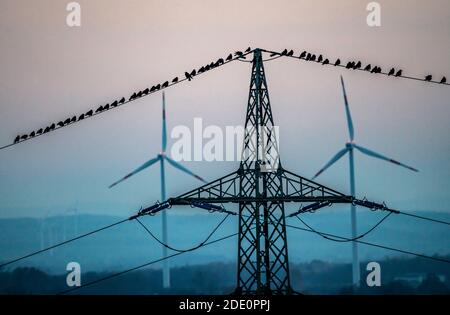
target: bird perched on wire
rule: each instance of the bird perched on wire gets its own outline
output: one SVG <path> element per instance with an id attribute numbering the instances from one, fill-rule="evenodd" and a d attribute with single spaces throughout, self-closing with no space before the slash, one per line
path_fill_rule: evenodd
<path id="1" fill-rule="evenodd" d="M 179 79 L 180 78 L 176 77 L 172 80 L 172 83 L 177 83 Z"/>
<path id="2" fill-rule="evenodd" d="M 371 69 L 371 65 L 369 64 L 363 69 L 366 71 L 370 71 Z"/>
<path id="3" fill-rule="evenodd" d="M 388 73 L 388 76 L 394 75 L 395 71 L 394 67 L 393 69 L 392 67 Z"/>
<path id="4" fill-rule="evenodd" d="M 444 76 L 443 76 L 440 82 L 441 84 L 445 84 L 447 81 L 446 77 Z"/>
<path id="5" fill-rule="evenodd" d="M 55 125 L 53 122 L 50 127 L 50 130 L 54 130 L 55 129 Z"/>
<path id="6" fill-rule="evenodd" d="M 293 56 L 294 52 L 295 51 L 291 50 L 285 55 L 288 56 Z"/>
<path id="7" fill-rule="evenodd" d="M 41 128 L 35 133 L 38 135 L 42 134 L 43 133 L 43 129 Z"/>
<path id="8" fill-rule="evenodd" d="M 233 58 L 232 54 L 231 53 L 227 56 L 226 61 L 231 61 Z"/>
<path id="9" fill-rule="evenodd" d="M 110 106 L 109 103 L 105 105 L 103 109 L 104 110 L 109 110 Z"/>
<path id="10" fill-rule="evenodd" d="M 338 58 L 335 63 L 334 65 L 337 66 L 339 66 L 341 63 L 340 59 Z"/>
<path id="11" fill-rule="evenodd" d="M 14 141 L 14 143 L 18 143 L 20 140 L 21 136 L 19 135 L 17 135 Z"/>
<path id="12" fill-rule="evenodd" d="M 26 140 L 28 137 L 28 135 L 23 135 L 19 138 L 22 140 Z"/>
<path id="13" fill-rule="evenodd" d="M 101 106 L 97 108 L 96 113 L 98 113 L 102 111 L 103 111 L 103 106 Z"/>
<path id="14" fill-rule="evenodd" d="M 134 100 L 136 97 L 136 93 L 135 92 L 130 96 L 129 101 Z"/>
<path id="15" fill-rule="evenodd" d="M 119 104 L 121 104 L 125 103 L 125 99 L 123 96 L 119 102 Z"/>
<path id="16" fill-rule="evenodd" d="M 111 107 L 116 107 L 118 104 L 117 100 L 115 100 L 111 105 Z"/>
<path id="17" fill-rule="evenodd" d="M 85 115 L 83 114 L 81 114 L 78 119 L 78 121 L 83 120 L 85 117 Z"/>
<path id="18" fill-rule="evenodd" d="M 72 123 L 77 121 L 77 117 L 75 116 L 73 116 L 70 121 L 71 123 L 72 121 Z"/>
<path id="19" fill-rule="evenodd" d="M 312 56 L 311 53 L 307 53 L 306 57 L 305 58 L 306 61 L 309 61 L 310 60 Z"/>
<path id="20" fill-rule="evenodd" d="M 288 51 L 289 50 L 285 49 L 281 52 L 282 57 L 283 56 L 287 55 Z"/>
<path id="21" fill-rule="evenodd" d="M 300 54 L 299 59 L 302 59 L 306 56 L 307 52 L 305 51 L 304 51 Z"/>
<path id="22" fill-rule="evenodd" d="M 311 61 L 316 61 L 316 55 L 314 54 L 312 54 L 310 60 Z"/>
<path id="23" fill-rule="evenodd" d="M 31 137 L 35 137 L 36 134 L 35 131 L 32 131 L 29 136 Z"/>
<path id="24" fill-rule="evenodd" d="M 190 74 L 191 76 L 192 77 L 196 75 L 196 71 L 197 70 L 193 69 Z"/>
<path id="25" fill-rule="evenodd" d="M 329 60 L 327 57 L 323 62 L 322 64 L 324 65 L 328 65 L 329 64 Z"/>
<path id="26" fill-rule="evenodd" d="M 248 47 L 245 51 L 245 53 L 249 53 L 251 51 L 251 47 Z"/>
<path id="27" fill-rule="evenodd" d="M 354 67 L 354 62 L 348 62 L 346 66 L 346 69 L 349 69 Z"/>
<path id="28" fill-rule="evenodd" d="M 162 88 L 164 88 L 168 87 L 169 83 L 167 80 L 166 83 L 165 81 L 162 85 Z"/>
<path id="29" fill-rule="evenodd" d="M 243 52 L 241 51 L 236 51 L 235 54 L 235 56 L 239 57 L 239 58 L 243 56 Z"/>
<path id="30" fill-rule="evenodd" d="M 401 77 L 402 75 L 402 70 L 401 69 L 397 71 L 395 75 L 395 77 Z"/>
<path id="31" fill-rule="evenodd" d="M 319 61 L 319 63 L 323 61 L 323 56 L 320 54 L 317 60 L 318 63 Z"/>
<path id="32" fill-rule="evenodd" d="M 185 76 L 188 81 L 191 81 L 192 80 L 192 76 L 187 72 L 185 72 Z"/>
<path id="33" fill-rule="evenodd" d="M 64 122 L 63 121 L 59 121 L 57 124 L 57 126 L 62 127 L 64 126 Z"/>
<path id="34" fill-rule="evenodd" d="M 68 125 L 71 121 L 71 120 L 72 119 L 68 118 L 64 121 L 64 125 Z"/>
<path id="35" fill-rule="evenodd" d="M 149 88 L 145 88 L 147 89 L 144 89 L 142 93 L 145 95 L 147 95 L 149 92 Z"/>
<path id="36" fill-rule="evenodd" d="M 357 70 L 355 69 L 360 69 L 362 65 L 361 61 L 359 61 L 355 64 L 357 65 L 354 65 L 354 69 Z"/>
<path id="37" fill-rule="evenodd" d="M 93 110 L 89 110 L 88 113 L 87 111 L 85 115 L 88 116 L 92 116 L 93 114 Z"/>
<path id="38" fill-rule="evenodd" d="M 44 130 L 44 133 L 46 133 L 50 131 L 50 127 L 46 127 Z"/>
<path id="39" fill-rule="evenodd" d="M 432 75 L 428 75 L 425 77 L 425 81 L 431 81 L 432 79 Z"/>

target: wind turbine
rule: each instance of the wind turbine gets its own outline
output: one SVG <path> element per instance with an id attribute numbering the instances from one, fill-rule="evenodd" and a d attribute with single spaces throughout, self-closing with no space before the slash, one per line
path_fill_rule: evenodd
<path id="1" fill-rule="evenodd" d="M 161 192 L 161 202 L 166 200 L 165 171 L 165 166 L 164 162 L 167 161 L 169 164 L 185 173 L 194 177 L 201 181 L 206 182 L 204 179 L 190 171 L 179 163 L 173 160 L 166 155 L 167 139 L 166 121 L 165 104 L 165 95 L 163 91 L 162 96 L 162 151 L 154 158 L 146 162 L 139 167 L 108 187 L 111 188 L 123 181 L 145 169 L 158 162 L 160 163 Z M 170 271 L 167 258 L 163 262 L 163 288 L 170 288 Z M 163 243 L 167 244 L 168 240 L 167 227 L 167 212 L 162 210 L 162 235 Z M 162 245 L 163 258 L 167 257 L 167 248 Z"/>
<path id="2" fill-rule="evenodd" d="M 395 160 L 373 151 L 356 144 L 354 140 L 354 129 L 349 107 L 344 82 L 342 75 L 341 77 L 341 81 L 345 105 L 346 114 L 350 140 L 346 143 L 345 148 L 341 150 L 321 169 L 316 173 L 313 179 L 320 175 L 324 171 L 347 153 L 349 154 L 350 184 L 351 195 L 355 197 L 355 184 L 354 161 L 354 149 L 356 149 L 362 153 L 406 168 L 413 171 L 418 172 L 418 170 L 412 167 L 399 162 Z M 357 242 L 352 242 L 352 275 L 353 285 L 359 286 L 360 281 L 360 271 Z M 351 228 L 352 238 L 357 237 L 357 223 L 355 206 L 352 203 L 351 208 Z"/>

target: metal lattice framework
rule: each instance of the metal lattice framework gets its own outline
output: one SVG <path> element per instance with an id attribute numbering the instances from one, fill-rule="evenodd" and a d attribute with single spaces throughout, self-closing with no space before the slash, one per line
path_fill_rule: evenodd
<path id="1" fill-rule="evenodd" d="M 255 48 L 253 60 L 245 127 L 244 145 L 239 170 L 170 200 L 171 205 L 183 205 L 195 203 L 223 204 L 234 203 L 239 204 L 239 224 L 237 286 L 236 293 L 243 294 L 289 294 L 293 292 L 290 284 L 289 265 L 284 206 L 286 202 L 297 202 L 308 203 L 317 202 L 348 203 L 352 202 L 352 197 L 343 194 L 283 169 L 279 157 L 276 129 L 274 125 L 261 51 Z"/>

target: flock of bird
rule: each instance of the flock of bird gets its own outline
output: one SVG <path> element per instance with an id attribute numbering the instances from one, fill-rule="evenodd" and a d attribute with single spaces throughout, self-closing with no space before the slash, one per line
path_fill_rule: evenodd
<path id="1" fill-rule="evenodd" d="M 225 58 L 219 58 L 218 60 L 202 66 L 200 68 L 185 72 L 183 78 L 176 77 L 169 81 L 166 81 L 134 93 L 127 99 L 123 97 L 119 100 L 99 106 L 96 110 L 92 109 L 78 116 L 73 116 L 63 120 L 27 134 L 17 135 L 14 140 L 14 144 L 49 132 L 77 122 L 132 101 L 152 93 L 159 91 L 168 87 L 186 80 L 191 81 L 195 76 L 223 65 L 234 60 L 238 60 L 245 59 L 247 54 L 251 53 L 252 49 L 249 47 L 243 51 L 238 51 L 231 53 Z M 345 69 L 361 70 L 376 74 L 381 73 L 390 76 L 409 78 L 403 76 L 403 70 L 392 68 L 385 74 L 380 66 L 373 66 L 370 64 L 363 66 L 361 61 L 349 61 L 344 65 L 339 58 L 332 62 L 321 54 L 317 55 L 306 51 L 301 52 L 299 56 L 294 56 L 294 50 L 285 49 L 281 52 L 274 52 L 261 50 L 270 53 L 271 57 L 280 57 L 285 56 L 318 63 L 325 65 L 332 65 L 347 68 Z M 432 82 L 434 76 L 430 75 L 426 75 L 422 81 Z M 445 85 L 447 81 L 445 76 L 438 82 Z"/>
<path id="2" fill-rule="evenodd" d="M 253 50 L 249 47 L 244 51 L 238 51 L 231 53 L 225 58 L 219 58 L 218 60 L 202 66 L 189 72 L 185 72 L 185 77 L 181 79 L 178 77 L 173 78 L 170 82 L 166 81 L 140 91 L 133 93 L 127 100 L 124 96 L 119 100 L 115 100 L 112 102 L 100 106 L 95 110 L 92 109 L 78 116 L 73 116 L 61 121 L 57 123 L 53 123 L 45 128 L 41 128 L 28 134 L 19 135 L 18 134 L 14 140 L 14 144 L 49 132 L 85 119 L 100 113 L 114 108 L 142 97 L 186 80 L 191 81 L 195 76 L 223 65 L 236 59 L 245 59 L 245 56 Z"/>
<path id="3" fill-rule="evenodd" d="M 391 68 L 387 73 L 383 73 L 382 68 L 378 66 L 373 66 L 370 64 L 363 66 L 361 61 L 350 61 L 345 64 L 338 58 L 333 62 L 326 58 L 321 54 L 316 57 L 316 54 L 305 51 L 301 52 L 298 57 L 294 56 L 294 51 L 292 50 L 285 49 L 281 52 L 271 52 L 270 57 L 280 56 L 284 56 L 296 58 L 308 61 L 320 63 L 323 65 L 332 65 L 336 66 L 345 67 L 346 69 L 361 70 L 367 71 L 371 73 L 381 73 L 388 75 L 388 76 L 403 77 L 403 70 L 401 69 Z M 431 82 L 433 80 L 433 76 L 429 74 L 424 77 L 423 81 Z M 439 82 L 441 84 L 447 84 L 447 79 L 444 75 Z"/>

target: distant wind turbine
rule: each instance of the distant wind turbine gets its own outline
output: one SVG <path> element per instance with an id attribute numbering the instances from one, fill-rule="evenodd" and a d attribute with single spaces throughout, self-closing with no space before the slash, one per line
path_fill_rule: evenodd
<path id="1" fill-rule="evenodd" d="M 350 141 L 346 143 L 345 148 L 340 151 L 321 169 L 316 173 L 313 179 L 320 175 L 324 171 L 347 153 L 349 153 L 350 183 L 351 196 L 355 196 L 355 187 L 353 148 L 358 150 L 362 153 L 406 168 L 413 171 L 418 172 L 418 170 L 414 168 L 404 164 L 356 144 L 354 140 L 354 129 L 349 107 L 343 79 L 341 75 L 341 81 L 345 105 Z M 358 255 L 358 248 L 356 242 L 352 242 L 352 275 L 353 285 L 359 286 L 360 281 L 360 269 Z M 353 204 L 351 206 L 351 228 L 352 238 L 357 237 L 357 229 L 356 210 Z"/>
<path id="2" fill-rule="evenodd" d="M 166 155 L 167 139 L 166 121 L 165 102 L 165 95 L 163 91 L 162 96 L 162 151 L 155 158 L 151 159 L 121 179 L 109 186 L 111 188 L 123 181 L 145 169 L 158 162 L 160 162 L 161 190 L 161 202 L 166 201 L 165 172 L 165 168 L 164 163 L 166 160 L 169 164 L 185 173 L 194 177 L 206 183 L 204 179 L 190 171 L 179 163 L 173 160 Z M 163 288 L 170 288 L 170 271 L 167 258 L 163 262 Z M 163 243 L 167 244 L 168 240 L 167 227 L 167 215 L 166 211 L 162 211 L 162 235 Z M 163 258 L 167 257 L 167 248 L 162 245 Z"/>

